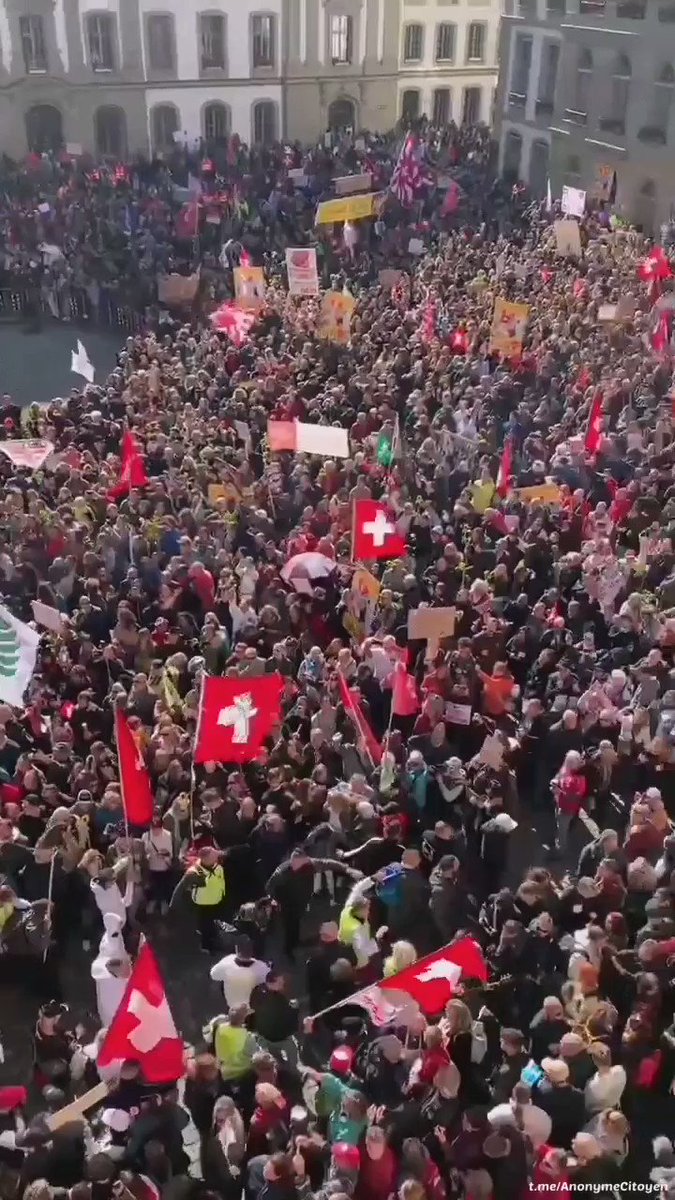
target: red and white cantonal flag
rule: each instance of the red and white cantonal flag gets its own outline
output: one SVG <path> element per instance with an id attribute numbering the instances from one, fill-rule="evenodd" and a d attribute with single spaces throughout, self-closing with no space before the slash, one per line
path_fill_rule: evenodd
<path id="1" fill-rule="evenodd" d="M 406 539 L 398 533 L 393 516 L 385 504 L 370 500 L 357 500 L 354 505 L 352 559 L 356 562 L 401 557 L 407 553 Z"/>
<path id="2" fill-rule="evenodd" d="M 173 1083 L 184 1075 L 184 1043 L 178 1033 L 168 1002 L 164 983 L 156 958 L 149 944 L 144 942 L 128 981 L 125 992 L 99 1051 L 98 1062 L 99 1067 L 110 1066 L 119 1061 L 133 1061 L 139 1063 L 145 1081 L 149 1083 Z"/>
<path id="3" fill-rule="evenodd" d="M 237 348 L 241 347 L 245 342 L 256 319 L 256 313 L 240 309 L 232 303 L 224 303 L 210 317 L 211 324 L 215 330 L 226 334 Z"/>
<path id="4" fill-rule="evenodd" d="M 471 938 L 466 937 L 429 955 L 394 975 L 350 997 L 345 1003 L 356 1003 L 368 1012 L 374 1024 L 380 1027 L 399 1020 L 403 1025 L 409 1013 L 420 1011 L 430 1018 L 439 1015 L 449 1000 L 460 992 L 463 984 L 469 980 L 488 981 L 488 969 L 480 946 Z"/>
<path id="5" fill-rule="evenodd" d="M 254 760 L 279 719 L 283 681 L 279 673 L 254 678 L 234 679 L 205 676 L 203 680 L 200 709 L 194 754 L 195 763 L 211 762 L 222 763 L 246 763 Z"/>
<path id="6" fill-rule="evenodd" d="M 11 461 L 15 466 L 38 470 L 53 451 L 54 447 L 52 443 L 43 439 L 18 439 L 0 442 L 0 449 Z"/>

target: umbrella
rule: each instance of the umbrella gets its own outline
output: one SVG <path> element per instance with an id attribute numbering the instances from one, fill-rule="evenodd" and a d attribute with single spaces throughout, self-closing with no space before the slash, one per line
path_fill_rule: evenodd
<path id="1" fill-rule="evenodd" d="M 294 556 L 285 564 L 280 573 L 285 582 L 299 592 L 311 595 L 313 590 L 310 581 L 324 579 L 331 575 L 336 568 L 336 563 L 325 555 L 315 552 L 305 552 Z"/>

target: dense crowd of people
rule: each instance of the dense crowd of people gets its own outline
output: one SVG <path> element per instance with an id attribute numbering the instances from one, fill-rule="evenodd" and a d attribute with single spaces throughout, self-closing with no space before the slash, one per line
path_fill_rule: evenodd
<path id="1" fill-rule="evenodd" d="M 240 346 L 213 330 L 204 315 L 146 310 L 144 331 L 126 342 L 110 377 L 22 413 L 5 396 L 0 438 L 46 438 L 56 449 L 37 472 L 1 457 L 0 593 L 15 618 L 33 622 L 33 600 L 61 614 L 61 630 L 45 629 L 23 709 L 0 703 L 0 982 L 38 1005 L 32 1079 L 12 1077 L 7 1045 L 0 1099 L 1 1194 L 27 1200 L 171 1197 L 318 1200 L 510 1200 L 534 1189 L 615 1188 L 624 1180 L 675 1188 L 672 1087 L 675 1080 L 675 686 L 674 461 L 671 352 L 653 353 L 650 337 L 662 303 L 638 276 L 649 245 L 599 210 L 581 221 L 582 256 L 557 253 L 553 212 L 490 177 L 487 132 L 428 133 L 428 159 L 451 168 L 462 196 L 451 208 L 431 186 L 407 212 L 393 200 L 344 239 L 340 228 L 312 232 L 315 201 L 330 194 L 330 176 L 366 168 L 384 190 L 396 156 L 394 139 L 342 139 L 338 147 L 247 152 L 110 172 L 50 163 L 14 169 L 3 220 L 6 271 L 22 270 L 42 241 L 64 248 L 61 264 L 34 266 L 46 288 L 60 272 L 87 285 L 203 263 L 213 298 L 231 293 L 231 269 L 244 249 L 267 276 L 266 303 Z M 100 1071 L 109 1094 L 81 1118 L 52 1121 L 70 1098 L 98 1081 L 99 1029 L 78 1027 L 67 982 L 74 944 L 90 953 L 100 1027 L 111 1026 L 143 934 L 151 944 L 182 937 L 181 928 L 200 936 L 193 991 L 223 990 L 179 1080 L 150 1084 L 136 1061 Z M 282 676 L 281 720 L 253 762 L 192 762 L 204 676 L 253 680 L 272 673 Z M 471 942 L 486 975 L 453 975 L 446 1005 L 384 1016 L 362 1004 L 363 988 L 413 969 L 419 959 Z M 288 297 L 281 252 L 292 245 L 317 245 L 322 283 L 356 300 L 348 346 L 317 336 L 317 299 Z M 153 785 L 155 812 L 149 829 L 127 828 L 113 737 L 117 710 L 125 712 Z M 177 236 L 164 193 L 183 169 L 199 175 L 203 193 L 228 192 L 220 226 L 202 226 L 196 247 Z M 408 551 L 399 558 L 359 565 L 350 556 L 354 505 L 384 500 Z M 270 451 L 267 422 L 296 420 L 348 429 L 349 459 Z M 508 360 L 490 344 L 496 298 L 531 305 L 521 354 Z M 433 643 L 409 634 L 409 616 L 425 607 L 455 610 L 454 632 Z M 119 489 L 124 434 L 142 453 L 147 483 Z M 287 583 L 284 566 L 305 553 L 324 565 Z M 351 721 L 344 681 L 367 719 L 367 735 Z M 626 318 L 605 311 L 632 294 L 636 303 Z M 310 182 L 299 192 L 286 178 L 299 165 Z M 393 285 L 377 278 L 383 266 L 401 271 Z M 408 705 L 393 700 L 403 669 Z"/>

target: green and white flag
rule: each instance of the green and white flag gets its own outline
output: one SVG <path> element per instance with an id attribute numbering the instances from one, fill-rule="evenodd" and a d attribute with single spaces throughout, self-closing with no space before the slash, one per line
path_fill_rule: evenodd
<path id="1" fill-rule="evenodd" d="M 17 620 L 4 606 L 0 604 L 0 701 L 19 708 L 23 703 L 24 693 L 34 671 L 40 635 L 26 624 Z"/>

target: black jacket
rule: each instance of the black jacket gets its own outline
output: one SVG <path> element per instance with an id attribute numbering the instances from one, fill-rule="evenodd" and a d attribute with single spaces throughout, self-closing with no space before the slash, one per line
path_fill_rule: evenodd
<path id="1" fill-rule="evenodd" d="M 254 1031 L 270 1042 L 280 1042 L 296 1033 L 298 1026 L 298 1012 L 284 993 L 270 989 L 266 984 L 260 984 L 253 989 L 250 999 L 250 1006 L 253 1011 L 252 1024 Z"/>

